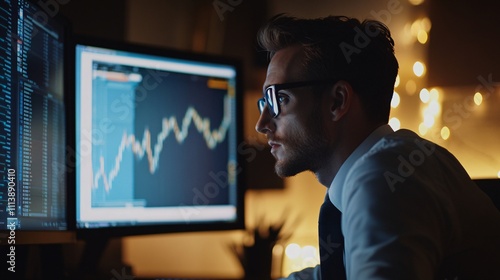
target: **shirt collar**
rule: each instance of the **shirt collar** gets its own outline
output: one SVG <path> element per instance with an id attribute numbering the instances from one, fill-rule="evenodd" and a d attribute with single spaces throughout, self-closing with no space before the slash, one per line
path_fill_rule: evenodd
<path id="1" fill-rule="evenodd" d="M 342 211 L 341 198 L 345 179 L 349 171 L 356 161 L 361 157 L 367 152 L 381 139 L 385 136 L 389 134 L 394 132 L 389 125 L 386 124 L 379 127 L 372 132 L 351 154 L 341 166 L 339 170 L 333 180 L 328 190 L 329 197 L 332 202 L 338 209 Z"/>

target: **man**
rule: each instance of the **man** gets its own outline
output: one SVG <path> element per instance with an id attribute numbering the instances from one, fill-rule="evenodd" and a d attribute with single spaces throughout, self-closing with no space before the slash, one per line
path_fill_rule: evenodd
<path id="1" fill-rule="evenodd" d="M 485 194 L 478 189 L 456 158 L 443 148 L 421 138 L 411 131 L 403 129 L 395 132 L 387 125 L 398 63 L 394 55 L 394 43 L 386 26 L 376 21 L 364 21 L 343 17 L 329 17 L 318 19 L 299 19 L 278 14 L 259 32 L 259 42 L 269 52 L 271 57 L 264 86 L 264 97 L 257 102 L 261 114 L 256 126 L 257 131 L 266 135 L 273 155 L 276 159 L 275 172 L 284 178 L 306 170 L 314 172 L 319 182 L 328 188 L 319 219 L 320 266 L 289 275 L 289 279 L 500 279 L 500 213 Z"/>

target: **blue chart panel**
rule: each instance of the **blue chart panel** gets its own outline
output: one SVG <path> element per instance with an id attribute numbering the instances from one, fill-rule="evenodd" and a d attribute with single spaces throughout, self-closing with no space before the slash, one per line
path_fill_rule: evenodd
<path id="1" fill-rule="evenodd" d="M 116 107 L 116 104 L 121 104 L 123 100 L 133 101 L 135 89 L 138 83 L 130 80 L 118 81 L 110 80 L 109 77 L 96 75 L 96 77 L 93 81 L 92 94 L 93 108 L 92 117 L 92 126 L 98 129 L 94 129 L 93 141 L 92 165 L 94 168 L 94 174 L 92 200 L 92 206 L 122 206 L 133 201 L 133 190 L 131 182 L 133 182 L 133 153 L 124 151 L 123 142 L 123 137 L 134 133 L 134 110 L 123 111 Z"/>
<path id="2" fill-rule="evenodd" d="M 92 154 L 93 176 L 92 207 L 109 207 L 132 206 L 157 207 L 201 204 L 194 198 L 209 184 L 213 184 L 215 174 L 227 174 L 229 155 L 229 146 L 227 138 L 231 123 L 231 107 L 227 89 L 227 81 L 219 81 L 219 85 L 225 83 L 226 87 L 211 87 L 208 77 L 189 75 L 134 67 L 125 72 L 123 66 L 117 70 L 110 70 L 110 65 L 95 64 L 92 91 L 92 107 L 93 143 Z M 201 203 L 214 205 L 228 203 L 230 193 L 226 190 L 207 194 L 210 199 Z M 227 186 L 227 181 L 222 183 L 222 190 Z"/>

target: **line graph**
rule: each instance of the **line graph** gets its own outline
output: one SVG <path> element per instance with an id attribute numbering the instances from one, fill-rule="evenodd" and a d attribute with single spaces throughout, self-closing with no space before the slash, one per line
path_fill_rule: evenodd
<path id="1" fill-rule="evenodd" d="M 96 61 L 92 67 L 94 74 L 90 83 L 91 97 L 86 101 L 88 105 L 80 114 L 85 121 L 85 133 L 90 136 L 90 142 L 85 143 L 88 147 L 89 153 L 83 174 L 92 207 L 155 207 L 176 206 L 181 202 L 187 204 L 193 203 L 193 191 L 201 189 L 213 180 L 210 176 L 212 171 L 228 171 L 228 165 L 233 162 L 232 150 L 237 129 L 237 101 L 232 90 L 228 85 L 228 80 L 217 78 L 220 82 L 220 86 L 214 86 L 214 77 L 179 73 L 125 65 L 118 65 Z M 222 194 L 217 197 L 217 201 L 222 201 L 228 197 Z"/>
<path id="2" fill-rule="evenodd" d="M 160 155 L 163 149 L 165 140 L 173 133 L 177 143 L 182 144 L 189 135 L 189 128 L 193 125 L 202 136 L 208 148 L 213 150 L 217 145 L 225 140 L 229 128 L 231 124 L 230 98 L 227 94 L 224 98 L 224 112 L 222 121 L 218 128 L 211 130 L 211 122 L 209 118 L 203 118 L 193 106 L 188 107 L 180 126 L 177 118 L 173 116 L 162 119 L 162 128 L 160 132 L 156 137 L 156 143 L 152 144 L 153 140 L 149 129 L 145 128 L 143 134 L 142 140 L 137 138 L 134 134 L 124 131 L 114 159 L 114 165 L 108 174 L 105 168 L 105 158 L 101 154 L 99 157 L 99 166 L 93 178 L 93 189 L 99 189 L 101 180 L 106 193 L 109 193 L 113 187 L 113 183 L 121 170 L 121 164 L 125 153 L 129 151 L 133 153 L 138 160 L 147 159 L 150 174 L 154 174 L 158 170 Z"/>

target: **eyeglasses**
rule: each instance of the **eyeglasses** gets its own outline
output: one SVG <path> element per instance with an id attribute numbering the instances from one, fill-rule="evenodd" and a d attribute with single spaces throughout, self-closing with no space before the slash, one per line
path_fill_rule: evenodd
<path id="1" fill-rule="evenodd" d="M 280 114 L 280 103 L 278 99 L 277 93 L 282 90 L 287 89 L 296 88 L 314 85 L 333 83 L 336 81 L 334 80 L 314 80 L 312 81 L 293 82 L 287 83 L 278 84 L 270 85 L 264 89 L 263 98 L 260 98 L 257 103 L 260 114 L 262 113 L 267 103 L 268 108 L 272 117 L 275 118 Z"/>

